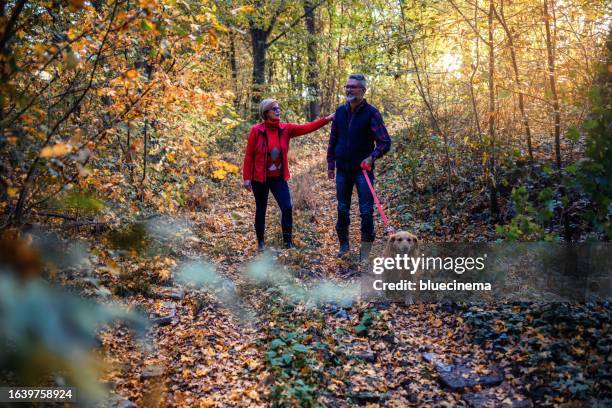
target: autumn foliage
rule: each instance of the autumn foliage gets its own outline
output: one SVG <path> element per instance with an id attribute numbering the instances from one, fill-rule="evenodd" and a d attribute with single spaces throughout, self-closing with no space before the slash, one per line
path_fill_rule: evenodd
<path id="1" fill-rule="evenodd" d="M 343 88 L 349 73 L 363 73 L 368 80 L 367 99 L 381 112 L 392 139 L 392 150 L 376 163 L 375 188 L 394 228 L 412 232 L 425 242 L 550 241 L 560 243 L 608 241 L 612 235 L 612 168 L 610 112 L 612 49 L 609 6 L 605 1 L 513 0 L 285 1 L 229 0 L 0 0 L 0 385 L 77 385 L 86 403 L 135 404 L 139 406 L 581 406 L 610 400 L 610 302 L 550 304 L 543 302 L 480 305 L 456 303 L 409 305 L 359 301 L 357 280 L 362 271 L 356 252 L 337 259 L 335 184 L 326 178 L 325 153 L 328 137 L 324 130 L 290 141 L 295 250 L 282 251 L 278 208 L 270 204 L 266 237 L 272 253 L 256 258 L 253 195 L 241 188 L 240 171 L 248 133 L 261 97 L 275 97 L 282 107 L 282 121 L 302 123 L 330 113 L 344 101 Z M 377 245 L 384 239 L 382 223 L 376 217 Z M 356 240 L 359 221 L 351 224 L 351 238 Z"/>
<path id="2" fill-rule="evenodd" d="M 163 207 L 157 196 L 177 207 L 181 194 L 156 177 L 160 171 L 180 172 L 187 164 L 196 170 L 182 181 L 186 188 L 195 183 L 198 174 L 214 179 L 223 179 L 228 171 L 236 172 L 236 168 L 219 161 L 207 161 L 210 143 L 197 127 L 219 120 L 218 128 L 223 130 L 233 127 L 234 120 L 217 118 L 222 112 L 231 118 L 231 92 L 223 86 L 222 71 L 215 70 L 215 61 L 221 56 L 217 36 L 228 29 L 221 25 L 208 6 L 200 4 L 116 1 L 108 3 L 29 4 L 12 10 L 22 23 L 5 26 L 3 35 L 2 86 L 1 120 L 4 144 L 3 155 L 4 210 L 10 213 L 10 222 L 17 221 L 34 210 L 51 207 L 73 190 L 85 195 L 93 192 L 123 203 L 137 196 L 155 206 Z"/>

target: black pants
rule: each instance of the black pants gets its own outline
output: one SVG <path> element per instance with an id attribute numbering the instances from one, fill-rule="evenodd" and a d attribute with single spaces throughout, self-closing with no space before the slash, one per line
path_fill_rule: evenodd
<path id="1" fill-rule="evenodd" d="M 264 240 L 265 224 L 266 213 L 269 193 L 271 191 L 281 210 L 281 223 L 284 239 L 290 238 L 292 230 L 292 206 L 289 188 L 287 182 L 281 177 L 273 177 L 268 179 L 263 183 L 252 181 L 252 190 L 256 201 L 255 228 L 258 241 Z"/>

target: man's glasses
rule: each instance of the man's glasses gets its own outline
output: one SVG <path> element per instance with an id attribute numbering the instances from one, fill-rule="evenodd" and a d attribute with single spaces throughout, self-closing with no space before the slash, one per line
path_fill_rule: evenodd
<path id="1" fill-rule="evenodd" d="M 362 89 L 364 89 L 364 88 L 360 86 L 348 85 L 344 87 L 346 91 L 347 90 Z"/>
<path id="2" fill-rule="evenodd" d="M 280 107 L 275 107 L 271 109 L 270 110 L 276 113 L 277 114 L 278 114 L 282 111 Z"/>

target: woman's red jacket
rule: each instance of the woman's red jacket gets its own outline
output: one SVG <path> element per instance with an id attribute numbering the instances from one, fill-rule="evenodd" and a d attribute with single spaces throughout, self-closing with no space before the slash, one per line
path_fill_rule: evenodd
<path id="1" fill-rule="evenodd" d="M 282 156 L 282 167 L 284 180 L 288 180 L 290 176 L 287 156 L 289 148 L 289 142 L 291 138 L 307 134 L 316 130 L 328 123 L 325 117 L 305 124 L 283 123 L 279 123 L 277 128 L 263 122 L 256 124 L 252 127 L 248 138 L 243 167 L 243 179 L 261 182 L 266 181 L 268 151 L 267 140 L 267 133 L 276 131 L 279 131 L 279 139 Z"/>

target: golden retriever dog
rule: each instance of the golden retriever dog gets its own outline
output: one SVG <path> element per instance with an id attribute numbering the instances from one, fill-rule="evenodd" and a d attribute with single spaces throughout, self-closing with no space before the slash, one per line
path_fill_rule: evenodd
<path id="1" fill-rule="evenodd" d="M 384 257 L 393 257 L 397 254 L 411 254 L 415 250 L 417 246 L 420 241 L 417 236 L 409 232 L 403 231 L 399 231 L 390 235 L 388 238 L 384 253 Z"/>
<path id="2" fill-rule="evenodd" d="M 398 254 L 402 256 L 406 255 L 409 257 L 419 257 L 418 250 L 420 242 L 421 242 L 417 236 L 409 232 L 403 231 L 399 231 L 389 235 L 382 257 L 395 259 Z M 387 282 L 398 282 L 401 280 L 405 280 L 413 282 L 417 281 L 418 272 L 412 275 L 408 270 L 392 268 L 394 269 L 388 269 L 385 273 Z M 402 299 L 405 303 L 410 304 L 415 303 L 417 291 L 399 291 L 390 296 L 392 300 L 398 300 Z"/>

